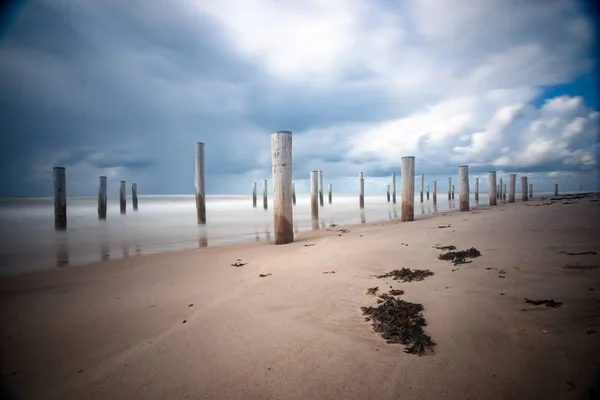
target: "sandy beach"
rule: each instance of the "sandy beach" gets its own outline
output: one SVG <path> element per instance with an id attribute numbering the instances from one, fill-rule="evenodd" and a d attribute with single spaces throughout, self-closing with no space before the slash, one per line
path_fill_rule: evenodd
<path id="1" fill-rule="evenodd" d="M 481 208 L 473 212 L 450 212 L 407 223 L 387 222 L 333 228 L 298 235 L 294 244 L 276 246 L 266 243 L 243 244 L 134 257 L 0 279 L 2 385 L 6 393 L 20 399 L 484 399 L 588 399 L 594 390 L 598 395 L 600 371 L 600 249 L 600 195 L 550 202 L 548 198 Z M 436 343 L 433 355 L 418 356 L 404 353 L 402 344 L 387 344 L 365 319 L 360 307 L 376 304 L 376 297 L 365 294 L 367 287 L 404 289 L 403 300 L 424 304 L 425 331 Z M 437 259 L 436 244 L 478 248 L 482 255 L 469 264 L 457 265 Z M 435 274 L 419 282 L 400 282 L 371 276 L 403 267 L 432 270 Z M 562 301 L 560 309 L 526 304 L 524 298 Z M 562 253 L 596 252 L 596 254 L 572 255 Z M 239 259 L 245 266 L 231 266 Z"/>

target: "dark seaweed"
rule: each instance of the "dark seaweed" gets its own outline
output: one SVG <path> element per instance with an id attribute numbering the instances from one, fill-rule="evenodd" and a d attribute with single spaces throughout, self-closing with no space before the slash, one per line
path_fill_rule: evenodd
<path id="1" fill-rule="evenodd" d="M 371 287 L 373 288 L 368 288 L 366 294 L 371 295 L 376 295 L 377 291 L 378 293 L 379 288 L 377 287 Z"/>
<path id="2" fill-rule="evenodd" d="M 447 250 L 452 251 L 457 249 L 456 246 L 452 245 L 435 245 L 434 248 L 440 250 L 445 251 Z"/>
<path id="3" fill-rule="evenodd" d="M 420 269 L 412 270 L 404 267 L 399 270 L 397 269 L 392 271 L 375 277 L 381 279 L 390 277 L 395 280 L 400 280 L 404 282 L 411 281 L 421 281 L 425 278 L 434 274 L 429 270 L 418 270 Z"/>
<path id="4" fill-rule="evenodd" d="M 465 259 L 470 258 L 475 258 L 481 256 L 480 251 L 473 247 L 472 247 L 467 250 L 456 251 L 452 251 L 439 255 L 437 259 L 451 261 L 456 265 L 472 262 Z"/>
<path id="5" fill-rule="evenodd" d="M 562 306 L 562 302 L 558 302 L 553 299 L 549 300 L 532 300 L 525 298 L 525 302 L 529 304 L 536 305 L 545 305 L 546 307 L 553 308 L 558 308 Z"/>

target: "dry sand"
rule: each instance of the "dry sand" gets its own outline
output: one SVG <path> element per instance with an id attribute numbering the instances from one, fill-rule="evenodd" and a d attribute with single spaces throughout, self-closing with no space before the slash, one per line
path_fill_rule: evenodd
<path id="1" fill-rule="evenodd" d="M 279 246 L 258 243 L 151 255 L 2 279 L 0 286 L 2 380 L 21 399 L 514 399 L 587 399 L 600 374 L 600 269 L 568 270 L 564 265 L 599 265 L 599 255 L 568 256 L 558 251 L 600 251 L 600 202 L 585 199 L 543 206 L 540 199 L 464 213 L 449 213 L 409 223 L 389 222 L 348 227 L 349 234 L 323 230 L 298 236 L 294 244 Z M 403 299 L 424 304 L 427 332 L 437 344 L 435 354 L 421 357 L 404 353 L 401 345 L 387 344 L 364 319 L 359 307 L 375 304 L 375 297 L 364 294 L 369 286 L 404 288 Z M 461 248 L 476 246 L 483 255 L 455 271 L 452 263 L 438 260 L 435 244 L 453 244 Z M 370 277 L 402 267 L 431 269 L 436 274 L 421 282 L 402 283 Z M 560 300 L 564 306 L 556 309 L 525 304 L 523 298 Z M 249 264 L 239 268 L 230 266 L 238 258 Z M 259 279 L 261 272 L 273 274 Z M 500 268 L 507 273 L 499 279 Z"/>

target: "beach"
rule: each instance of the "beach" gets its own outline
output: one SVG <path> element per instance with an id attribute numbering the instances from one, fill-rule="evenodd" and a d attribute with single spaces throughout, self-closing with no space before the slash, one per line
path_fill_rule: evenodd
<path id="1" fill-rule="evenodd" d="M 265 241 L 144 255 L 0 278 L 2 384 L 19 399 L 439 399 L 583 399 L 600 390 L 600 263 L 600 195 L 579 198 L 539 199 L 491 207 L 482 205 L 468 212 L 450 210 L 401 224 L 398 219 L 299 232 L 293 244 L 277 246 Z M 376 305 L 376 297 L 367 295 L 366 289 L 374 286 L 405 290 L 399 298 L 424 305 L 425 331 L 436 343 L 433 354 L 419 356 L 405 353 L 401 344 L 387 344 L 365 319 L 360 307 Z M 438 259 L 440 245 L 455 245 L 458 249 L 477 248 L 482 254 L 470 263 L 457 265 Z M 402 267 L 430 270 L 435 274 L 419 282 L 401 282 L 373 277 Z M 563 304 L 559 309 L 525 303 L 524 299 L 553 299 Z"/>

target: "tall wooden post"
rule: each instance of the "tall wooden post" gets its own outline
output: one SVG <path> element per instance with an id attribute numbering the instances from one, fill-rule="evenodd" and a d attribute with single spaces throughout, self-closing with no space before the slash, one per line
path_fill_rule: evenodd
<path id="1" fill-rule="evenodd" d="M 515 201 L 516 181 L 516 174 L 510 174 L 509 177 L 508 198 L 508 202 L 510 203 L 514 203 Z"/>
<path id="2" fill-rule="evenodd" d="M 205 192 L 205 168 L 204 147 L 204 143 L 197 141 L 195 151 L 195 191 L 197 215 L 197 220 L 198 224 L 206 224 L 206 215 Z"/>
<path id="3" fill-rule="evenodd" d="M 66 171 L 65 167 L 54 167 L 53 170 L 54 203 L 54 218 L 55 230 L 67 230 L 67 213 L 66 190 Z"/>
<path id="4" fill-rule="evenodd" d="M 452 193 L 451 195 L 453 201 L 455 197 L 455 187 L 456 186 L 452 185 Z"/>
<path id="5" fill-rule="evenodd" d="M 392 180 L 391 184 L 392 196 L 392 203 L 395 204 L 396 204 L 396 174 L 394 173 L 392 173 Z"/>
<path id="6" fill-rule="evenodd" d="M 363 172 L 360 172 L 359 175 L 359 203 L 360 209 L 364 209 L 364 179 Z"/>
<path id="7" fill-rule="evenodd" d="M 437 204 L 437 181 L 433 181 L 433 204 Z"/>
<path id="8" fill-rule="evenodd" d="M 500 178 L 499 181 L 499 197 L 502 201 L 504 198 L 504 194 L 505 194 L 503 190 L 503 178 Z"/>
<path id="9" fill-rule="evenodd" d="M 530 183 L 529 186 L 529 198 L 533 198 L 533 184 Z"/>
<path id="10" fill-rule="evenodd" d="M 415 157 L 413 156 L 401 157 L 402 172 L 401 170 L 402 177 L 401 186 L 401 200 L 402 204 L 401 209 L 401 221 L 414 221 L 414 194 L 415 172 Z"/>
<path id="11" fill-rule="evenodd" d="M 120 181 L 120 188 L 119 192 L 120 204 L 120 213 L 122 214 L 126 214 L 126 181 Z"/>
<path id="12" fill-rule="evenodd" d="M 98 186 L 98 219 L 103 220 L 107 219 L 107 177 L 104 176 L 100 176 Z"/>
<path id="13" fill-rule="evenodd" d="M 332 183 L 328 184 L 328 203 L 331 204 L 332 204 L 332 184 L 330 184 Z"/>
<path id="14" fill-rule="evenodd" d="M 293 224 L 292 178 L 292 132 L 286 131 L 277 131 L 272 133 L 271 137 L 272 157 L 273 200 L 274 220 L 274 234 L 275 238 L 274 243 L 277 245 L 290 243 L 294 241 Z"/>
<path id="15" fill-rule="evenodd" d="M 263 209 L 266 210 L 268 209 L 268 204 L 267 185 L 267 179 L 264 179 L 263 182 Z"/>
<path id="16" fill-rule="evenodd" d="M 522 201 L 528 201 L 528 190 L 527 177 L 525 176 L 523 177 L 521 177 L 521 183 L 522 197 Z"/>
<path id="17" fill-rule="evenodd" d="M 424 174 L 421 174 L 420 177 L 420 202 L 422 203 L 424 200 Z"/>
<path id="18" fill-rule="evenodd" d="M 133 183 L 132 186 L 132 199 L 133 209 L 134 211 L 138 211 L 138 202 L 137 187 L 137 183 Z"/>
<path id="19" fill-rule="evenodd" d="M 460 211 L 470 211 L 469 199 L 470 195 L 469 190 L 469 179 L 468 166 L 464 165 L 458 167 L 459 192 L 459 207 Z"/>
<path id="20" fill-rule="evenodd" d="M 496 187 L 497 189 L 496 178 L 496 172 L 494 171 L 490 171 L 489 174 L 489 205 L 492 206 L 496 206 L 497 204 L 497 194 Z"/>
<path id="21" fill-rule="evenodd" d="M 257 206 L 257 183 L 255 182 L 253 182 L 252 189 L 252 196 L 253 208 L 256 208 Z"/>
<path id="22" fill-rule="evenodd" d="M 324 206 L 323 185 L 323 177 L 322 172 L 320 169 L 318 172 L 318 181 L 319 199 L 319 203 L 322 208 Z"/>
<path id="23" fill-rule="evenodd" d="M 507 185 L 508 184 L 504 183 L 503 194 L 503 200 L 506 200 Z"/>
<path id="24" fill-rule="evenodd" d="M 293 204 L 295 207 L 296 203 L 296 198 L 295 183 L 292 183 L 292 198 Z"/>
<path id="25" fill-rule="evenodd" d="M 313 221 L 317 220 L 317 229 L 318 227 L 318 216 L 319 212 L 318 195 L 318 171 L 310 171 L 310 195 L 311 213 L 311 217 Z"/>
<path id="26" fill-rule="evenodd" d="M 451 196 L 452 186 L 451 181 L 451 177 L 448 177 L 448 200 L 451 200 L 452 197 Z"/>
<path id="27" fill-rule="evenodd" d="M 478 202 L 479 200 L 479 179 L 477 176 L 475 179 L 475 201 Z"/>
<path id="28" fill-rule="evenodd" d="M 388 184 L 387 186 L 386 193 L 387 202 L 389 203 L 390 201 L 390 187 L 392 187 Z"/>
<path id="29" fill-rule="evenodd" d="M 558 185 L 556 182 L 554 185 L 554 196 L 558 196 Z"/>

